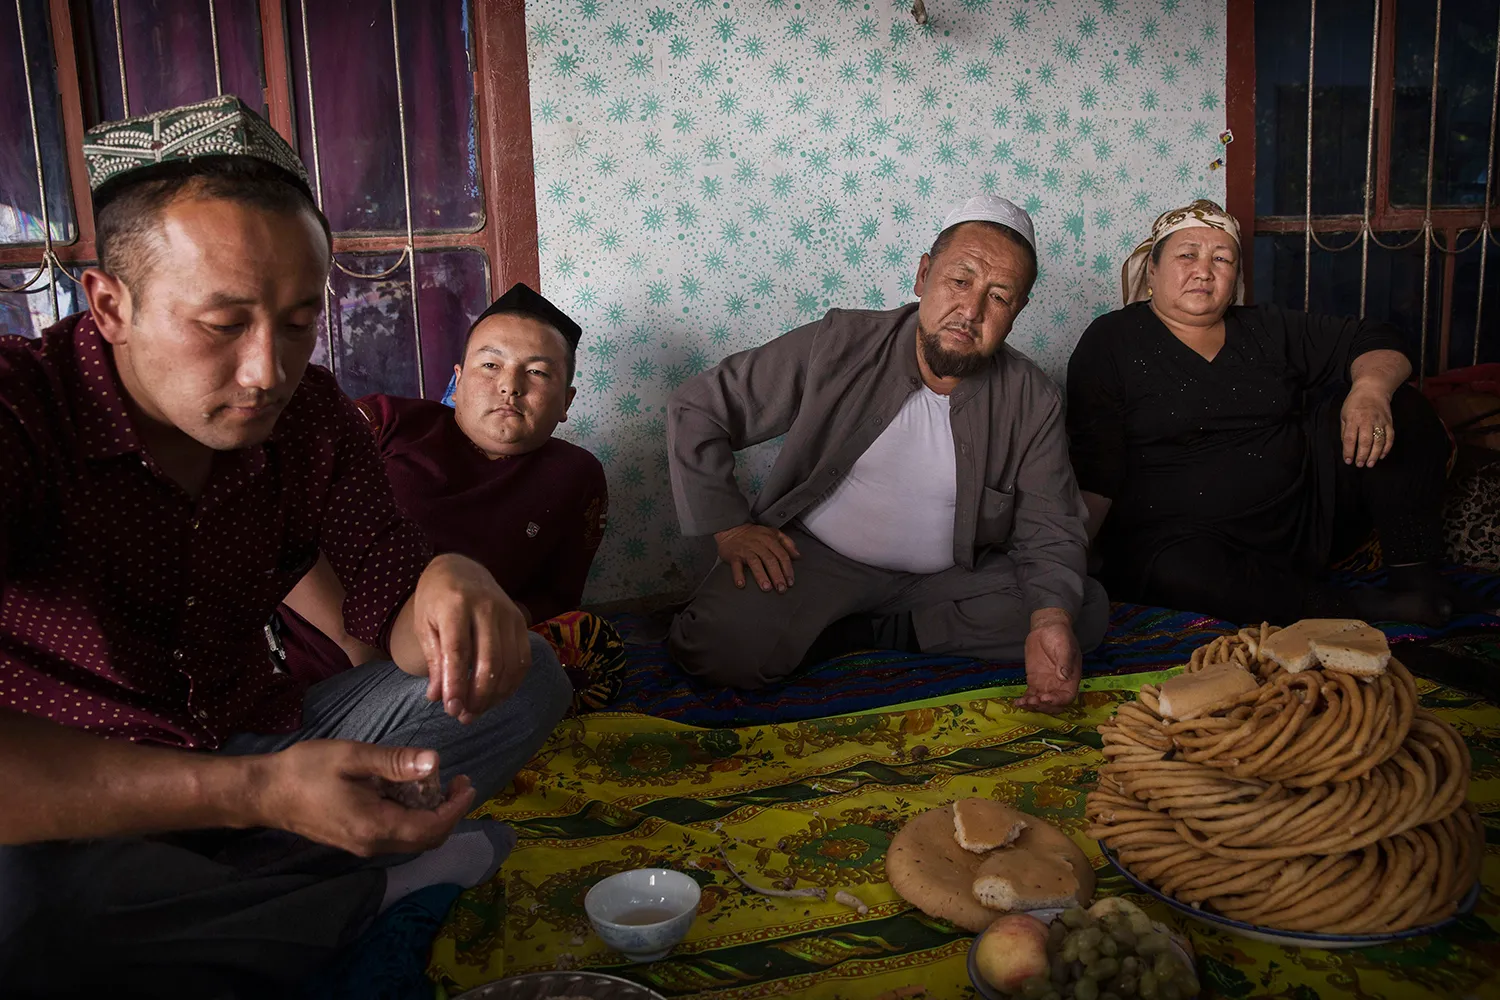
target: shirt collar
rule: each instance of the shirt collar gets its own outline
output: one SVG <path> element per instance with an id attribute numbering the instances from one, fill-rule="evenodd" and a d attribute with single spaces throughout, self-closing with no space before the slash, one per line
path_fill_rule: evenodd
<path id="1" fill-rule="evenodd" d="M 144 449 L 125 404 L 110 346 L 100 332 L 90 311 L 79 316 L 73 330 L 72 349 L 78 381 L 75 404 L 76 424 L 83 453 L 87 458 L 102 459 L 133 453 L 144 454 Z"/>
<path id="2" fill-rule="evenodd" d="M 918 384 L 922 383 L 922 373 L 917 360 L 918 326 L 917 307 L 914 303 L 906 319 L 899 325 L 896 341 L 896 371 L 899 378 L 910 382 L 914 378 Z"/>

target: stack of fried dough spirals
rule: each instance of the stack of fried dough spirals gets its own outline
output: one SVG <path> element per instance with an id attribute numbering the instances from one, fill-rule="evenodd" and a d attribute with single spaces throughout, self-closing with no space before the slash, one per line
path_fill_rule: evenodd
<path id="1" fill-rule="evenodd" d="M 1378 934 L 1427 925 L 1451 915 L 1479 875 L 1483 834 L 1475 809 L 1465 801 L 1471 771 L 1468 750 L 1453 728 L 1418 706 L 1414 679 L 1394 658 L 1384 673 L 1368 681 L 1321 668 L 1289 674 L 1260 651 L 1259 641 L 1276 630 L 1264 625 L 1217 639 L 1194 653 L 1188 671 L 1233 662 L 1260 678 L 1260 686 L 1191 720 L 1173 721 L 1160 716 L 1156 689 L 1148 686 L 1100 729 L 1107 761 L 1086 804 L 1090 836 L 1105 842 L 1131 874 L 1184 903 L 1201 906 L 1233 919 L 1281 930 L 1334 934 Z"/>

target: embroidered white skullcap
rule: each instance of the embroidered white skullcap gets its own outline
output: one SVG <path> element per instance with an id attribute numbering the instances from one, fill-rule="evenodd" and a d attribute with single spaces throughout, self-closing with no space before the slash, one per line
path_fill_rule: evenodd
<path id="1" fill-rule="evenodd" d="M 942 229 L 946 230 L 961 223 L 975 221 L 991 222 L 1007 227 L 1022 236 L 1035 252 L 1037 248 L 1033 224 L 1030 216 L 1026 211 L 1005 198 L 992 195 L 976 195 L 950 211 L 943 223 Z"/>

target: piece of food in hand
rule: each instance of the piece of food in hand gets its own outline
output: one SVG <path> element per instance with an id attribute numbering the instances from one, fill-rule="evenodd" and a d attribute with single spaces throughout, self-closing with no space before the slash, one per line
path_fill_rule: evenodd
<path id="1" fill-rule="evenodd" d="M 1159 712 L 1165 719 L 1186 720 L 1200 717 L 1242 694 L 1256 689 L 1259 685 L 1257 679 L 1247 671 L 1232 663 L 1215 665 L 1194 673 L 1184 673 L 1170 679 L 1161 686 L 1158 697 Z"/>
<path id="2" fill-rule="evenodd" d="M 408 781 L 393 781 L 380 777 L 375 778 L 375 789 L 382 797 L 396 802 L 410 809 L 425 810 L 433 810 L 442 804 L 444 797 L 438 774 L 434 772 L 422 778 Z"/>
<path id="3" fill-rule="evenodd" d="M 1384 673 L 1390 659 L 1391 653 L 1387 637 L 1378 629 L 1361 623 L 1358 628 L 1341 631 L 1331 636 L 1316 637 L 1310 640 L 1310 646 L 1319 664 L 1326 669 L 1338 671 L 1365 678 L 1372 678 Z"/>
<path id="4" fill-rule="evenodd" d="M 1004 803 L 982 798 L 965 798 L 954 803 L 955 838 L 965 850 L 981 854 L 1011 844 L 1027 826 L 1027 815 Z"/>
<path id="5" fill-rule="evenodd" d="M 976 946 L 975 965 L 981 977 L 993 988 L 1010 994 L 1019 993 L 1028 979 L 1049 976 L 1048 926 L 1029 914 L 1015 913 L 999 917 L 984 930 Z"/>
<path id="6" fill-rule="evenodd" d="M 1361 621 L 1352 619 L 1303 619 L 1288 627 L 1272 634 L 1261 642 L 1259 649 L 1290 673 L 1297 673 L 1312 667 L 1317 660 L 1311 645 L 1311 640 L 1329 638 L 1343 632 L 1370 627 Z"/>
<path id="7" fill-rule="evenodd" d="M 892 888 L 904 899 L 925 913 L 974 933 L 982 932 L 997 915 L 976 900 L 971 890 L 975 874 L 981 862 L 980 856 L 963 849 L 954 837 L 953 806 L 929 809 L 908 821 L 892 840 L 886 859 L 886 872 Z"/>
<path id="8" fill-rule="evenodd" d="M 1081 850 L 1064 833 L 1042 820 L 1026 828 L 1012 845 L 987 854 L 976 871 L 971 890 L 977 900 L 991 909 L 1017 911 L 1076 905 L 1089 902 L 1094 884 L 1093 872 Z"/>

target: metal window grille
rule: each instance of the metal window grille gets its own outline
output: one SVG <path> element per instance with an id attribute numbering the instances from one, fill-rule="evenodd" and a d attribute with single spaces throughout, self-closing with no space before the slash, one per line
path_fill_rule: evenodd
<path id="1" fill-rule="evenodd" d="M 486 252 L 491 293 L 518 280 L 539 282 L 526 75 L 524 5 L 513 0 L 474 0 L 477 22 L 473 63 L 486 222 L 480 232 L 419 236 L 414 227 L 409 134 L 397 0 L 388 0 L 392 31 L 391 68 L 394 73 L 405 220 L 403 243 L 379 236 L 335 236 L 334 266 L 350 277 L 366 280 L 386 278 L 406 265 L 419 392 L 426 393 L 418 278 L 418 249 L 476 248 Z M 26 22 L 21 0 L 14 0 L 25 79 L 43 234 L 40 248 L 0 247 L 0 268 L 41 255 L 40 264 L 16 285 L 0 285 L 0 293 L 29 294 L 49 288 L 53 321 L 61 318 L 58 299 L 59 275 L 77 283 L 67 264 L 87 259 L 93 250 L 92 227 L 78 177 L 73 177 L 73 192 L 80 223 L 80 247 L 57 243 L 52 234 L 48 182 L 44 169 Z M 266 60 L 265 78 L 273 125 L 295 143 L 290 107 L 290 66 L 275 64 L 285 59 L 287 0 L 259 0 Z M 68 0 L 49 0 L 53 42 L 58 51 L 58 87 L 74 104 L 64 131 L 80 132 L 76 66 L 71 46 Z M 323 183 L 313 87 L 306 0 L 297 0 L 307 81 L 307 101 L 314 193 L 322 208 Z M 352 270 L 338 260 L 338 253 L 398 252 L 396 263 L 371 275 Z M 120 0 L 112 0 L 116 58 L 124 113 L 131 114 Z M 215 90 L 223 94 L 217 0 L 203 0 L 212 48 Z M 325 314 L 333 292 L 331 275 L 325 290 Z M 82 161 L 70 161 L 70 173 L 80 173 Z M 80 136 L 69 134 L 68 145 L 77 144 Z M 329 365 L 336 364 L 335 351 L 330 350 Z"/>
<path id="2" fill-rule="evenodd" d="M 1416 234 L 1404 242 L 1385 242 L 1374 205 L 1379 171 L 1383 168 L 1377 153 L 1377 108 L 1390 94 L 1378 84 L 1383 45 L 1394 26 L 1394 0 L 1374 0 L 1370 34 L 1370 83 L 1361 217 L 1345 226 L 1340 216 L 1338 230 L 1355 232 L 1342 245 L 1326 240 L 1319 230 L 1329 230 L 1328 219 L 1320 227 L 1313 203 L 1315 117 L 1314 112 L 1318 0 L 1309 0 L 1304 200 L 1300 226 L 1289 226 L 1290 218 L 1265 220 L 1283 224 L 1257 227 L 1262 231 L 1300 233 L 1303 238 L 1303 303 L 1309 303 L 1312 291 L 1312 247 L 1331 253 L 1340 253 L 1360 247 L 1359 314 L 1362 319 L 1367 309 L 1371 243 L 1388 251 L 1404 250 L 1421 244 L 1422 260 L 1419 380 L 1426 378 L 1432 322 L 1433 266 L 1479 247 L 1478 281 L 1471 363 L 1477 363 L 1485 326 L 1485 281 L 1488 265 L 1488 247 L 1492 242 L 1500 246 L 1490 219 L 1496 209 L 1493 170 L 1496 146 L 1497 106 L 1500 102 L 1500 19 L 1495 27 L 1496 55 L 1490 81 L 1491 101 L 1483 204 L 1470 210 L 1438 209 L 1447 225 L 1436 225 L 1433 198 L 1438 131 L 1440 79 L 1443 36 L 1444 0 L 1432 0 L 1433 31 L 1426 157 L 1425 194 L 1420 220 L 1413 218 L 1402 229 L 1416 228 Z M 1447 363 L 1447 317 L 1451 314 L 1444 303 L 1444 338 L 1437 363 L 1440 370 Z M 1462 242 L 1461 232 L 1473 228 L 1473 236 Z M 1440 233 L 1444 228 L 1450 234 L 1446 244 Z M 1443 272 L 1451 280 L 1452 267 Z"/>

